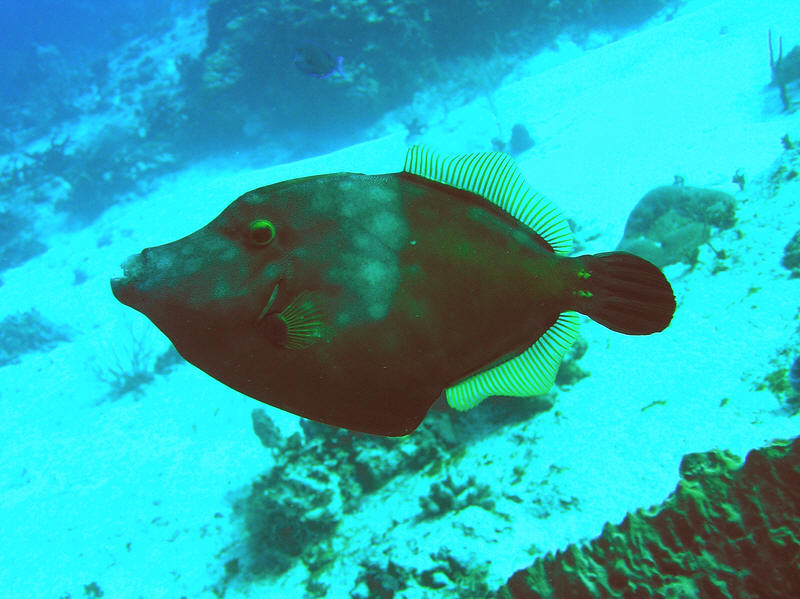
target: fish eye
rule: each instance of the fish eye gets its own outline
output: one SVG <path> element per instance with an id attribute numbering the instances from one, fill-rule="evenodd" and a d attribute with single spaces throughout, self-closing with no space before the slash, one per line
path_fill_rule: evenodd
<path id="1" fill-rule="evenodd" d="M 249 240 L 254 244 L 260 246 L 266 246 L 274 240 L 276 234 L 274 225 L 269 220 L 259 219 L 251 222 L 249 226 Z"/>

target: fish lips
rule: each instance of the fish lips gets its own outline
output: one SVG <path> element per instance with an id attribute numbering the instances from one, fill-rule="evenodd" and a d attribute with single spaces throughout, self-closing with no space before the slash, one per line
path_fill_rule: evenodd
<path id="1" fill-rule="evenodd" d="M 112 277 L 110 283 L 113 295 L 122 303 L 135 308 L 137 293 L 137 282 L 141 280 L 146 272 L 148 263 L 147 250 L 145 250 L 140 253 L 132 255 L 125 259 L 121 265 L 123 276 L 119 277 Z"/>

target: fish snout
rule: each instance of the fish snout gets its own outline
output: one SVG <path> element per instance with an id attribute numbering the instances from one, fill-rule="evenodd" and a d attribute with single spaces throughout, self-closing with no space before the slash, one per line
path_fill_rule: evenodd
<path id="1" fill-rule="evenodd" d="M 129 255 L 121 264 L 120 267 L 123 272 L 122 277 L 118 277 L 112 278 L 112 282 L 115 281 L 119 284 L 132 281 L 138 278 L 141 278 L 148 262 L 148 254 L 150 250 L 149 247 L 138 254 Z"/>
<path id="2" fill-rule="evenodd" d="M 133 306 L 138 291 L 143 287 L 147 286 L 147 282 L 151 277 L 153 271 L 152 248 L 146 248 L 140 253 L 131 255 L 124 260 L 121 264 L 122 276 L 112 277 L 110 281 L 112 292 L 119 301 L 127 305 Z"/>
<path id="3" fill-rule="evenodd" d="M 133 293 L 133 283 L 143 270 L 146 259 L 143 252 L 129 256 L 121 264 L 122 276 L 112 277 L 110 282 L 113 295 L 121 302 L 125 304 L 130 305 Z"/>

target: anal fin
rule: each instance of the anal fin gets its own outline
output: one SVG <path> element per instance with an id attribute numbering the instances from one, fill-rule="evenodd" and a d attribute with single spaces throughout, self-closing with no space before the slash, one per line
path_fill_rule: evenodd
<path id="1" fill-rule="evenodd" d="M 563 357 L 577 339 L 579 328 L 579 315 L 575 312 L 566 312 L 561 314 L 552 326 L 529 348 L 514 358 L 472 376 L 447 389 L 445 395 L 449 405 L 459 411 L 471 409 L 490 396 L 504 396 L 527 397 L 543 394 L 551 389 Z"/>

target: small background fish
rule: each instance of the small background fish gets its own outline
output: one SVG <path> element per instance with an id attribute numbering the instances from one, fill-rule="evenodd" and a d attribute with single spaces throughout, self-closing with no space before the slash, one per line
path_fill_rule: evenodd
<path id="1" fill-rule="evenodd" d="M 342 68 L 343 56 L 339 56 L 335 58 L 317 43 L 311 41 L 305 40 L 296 47 L 293 61 L 297 69 L 306 74 L 319 78 L 326 78 L 338 74 L 344 78 L 345 74 Z"/>

